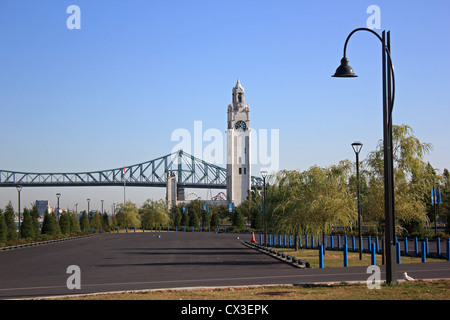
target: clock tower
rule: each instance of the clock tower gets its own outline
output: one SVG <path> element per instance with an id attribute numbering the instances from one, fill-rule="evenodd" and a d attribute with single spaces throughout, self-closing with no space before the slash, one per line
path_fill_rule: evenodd
<path id="1" fill-rule="evenodd" d="M 245 93 L 243 88 L 238 80 L 235 86 L 232 90 L 232 104 L 228 106 L 228 118 L 226 134 L 227 140 L 227 200 L 237 206 L 247 200 L 248 192 L 251 188 L 250 149 L 250 140 L 249 109 L 248 105 L 245 105 Z"/>

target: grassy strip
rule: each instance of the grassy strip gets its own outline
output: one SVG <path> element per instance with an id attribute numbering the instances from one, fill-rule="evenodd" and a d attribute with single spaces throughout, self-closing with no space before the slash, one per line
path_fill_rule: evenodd
<path id="1" fill-rule="evenodd" d="M 278 251 L 292 256 L 302 260 L 310 262 L 311 268 L 319 268 L 319 256 L 318 249 L 304 249 L 296 251 L 293 249 L 287 249 L 279 248 Z M 333 250 L 326 250 L 324 257 L 324 267 L 344 267 L 343 258 L 343 251 Z M 371 253 L 363 253 L 361 261 L 359 258 L 359 252 L 348 251 L 348 266 L 367 266 L 371 265 Z M 401 256 L 400 263 L 421 263 L 421 257 Z M 427 257 L 427 263 L 432 262 L 441 262 L 445 260 L 435 258 Z M 380 254 L 376 254 L 376 264 L 381 265 L 382 263 L 382 258 Z"/>
<path id="2" fill-rule="evenodd" d="M 125 293 L 90 295 L 73 297 L 59 298 L 59 300 L 450 300 L 450 280 L 424 281 L 420 280 L 412 282 L 403 282 L 393 286 L 382 284 L 379 289 L 368 289 L 365 284 L 357 283 L 353 284 L 345 283 L 328 285 L 304 286 L 281 286 L 251 287 L 216 289 L 178 290 L 164 290 L 141 292 L 129 292 Z"/>

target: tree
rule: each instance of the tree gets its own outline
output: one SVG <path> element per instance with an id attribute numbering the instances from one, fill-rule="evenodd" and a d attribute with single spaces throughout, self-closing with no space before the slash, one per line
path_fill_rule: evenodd
<path id="1" fill-rule="evenodd" d="M 59 225 L 62 234 L 70 234 L 71 230 L 71 221 L 72 219 L 69 213 L 67 212 L 65 212 L 60 215 Z"/>
<path id="2" fill-rule="evenodd" d="M 245 227 L 245 221 L 244 216 L 242 213 L 241 207 L 239 206 L 240 207 L 236 207 L 233 217 L 233 221 L 232 225 L 238 230 L 243 230 Z"/>
<path id="3" fill-rule="evenodd" d="M 86 211 L 84 210 L 83 209 L 82 215 L 80 221 L 80 228 L 82 232 L 89 231 L 90 229 L 90 225 L 88 216 Z"/>
<path id="4" fill-rule="evenodd" d="M 141 215 L 142 226 L 146 228 L 163 226 L 165 227 L 169 226 L 171 220 L 168 214 L 167 201 L 165 200 L 160 200 L 156 201 L 149 199 L 147 199 L 142 206 L 139 211 L 140 217 Z"/>
<path id="5" fill-rule="evenodd" d="M 44 217 L 41 230 L 41 234 L 51 235 L 55 235 L 57 234 L 56 223 L 51 214 L 50 214 L 47 209 L 44 214 Z"/>
<path id="6" fill-rule="evenodd" d="M 80 226 L 80 221 L 77 214 L 74 211 L 71 215 L 71 232 L 79 232 L 81 231 Z"/>
<path id="7" fill-rule="evenodd" d="M 140 227 L 141 223 L 140 218 L 138 211 L 138 209 L 136 205 L 130 201 L 127 201 L 125 205 L 121 204 L 119 205 L 119 209 L 116 216 L 117 222 L 120 228 L 121 227 L 126 227 L 131 228 L 136 227 Z"/>
<path id="8" fill-rule="evenodd" d="M 4 217 L 3 211 L 0 208 L 0 243 L 5 243 L 7 240 L 7 229 Z"/>
<path id="9" fill-rule="evenodd" d="M 435 178 L 430 168 L 423 160 L 424 155 L 428 153 L 432 150 L 433 146 L 428 143 L 421 143 L 419 139 L 414 136 L 412 128 L 409 125 L 393 125 L 393 150 L 394 172 L 394 197 L 395 203 L 396 233 L 406 231 L 405 227 L 409 225 L 423 225 L 429 221 L 427 215 L 426 202 Z M 367 172 L 368 176 L 367 180 L 368 184 L 367 194 L 363 195 L 362 199 L 365 203 L 365 209 L 367 213 L 374 221 L 378 221 L 381 229 L 384 229 L 384 179 L 383 142 L 381 139 L 375 151 L 370 152 L 365 163 L 368 168 Z"/>
<path id="10" fill-rule="evenodd" d="M 33 222 L 30 211 L 26 208 L 24 208 L 23 213 L 23 220 L 21 224 L 20 229 L 21 238 L 29 238 L 33 239 L 35 236 L 34 231 Z"/>
<path id="11" fill-rule="evenodd" d="M 39 220 L 40 216 L 37 206 L 36 202 L 35 202 L 31 204 L 31 209 L 30 213 L 32 220 L 34 235 L 36 236 L 40 234 L 41 233 Z"/>
<path id="12" fill-rule="evenodd" d="M 14 210 L 12 206 L 11 201 L 9 201 L 9 202 L 5 208 L 4 215 L 5 222 L 7 229 L 7 240 L 16 240 L 18 236 L 17 234 L 17 230 L 15 222 L 15 217 Z"/>
<path id="13" fill-rule="evenodd" d="M 199 227 L 199 218 L 195 209 L 193 208 L 192 207 L 189 211 L 189 226 L 194 227 L 194 228 Z"/>

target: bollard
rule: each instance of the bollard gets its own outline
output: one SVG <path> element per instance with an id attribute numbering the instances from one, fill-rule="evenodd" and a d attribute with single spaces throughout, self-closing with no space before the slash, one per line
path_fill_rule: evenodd
<path id="1" fill-rule="evenodd" d="M 136 227 L 134 227 L 134 232 L 136 232 Z"/>
<path id="2" fill-rule="evenodd" d="M 108 228 L 109 230 L 109 234 L 111 230 L 110 231 L 110 227 Z"/>
<path id="3" fill-rule="evenodd" d="M 408 240 L 406 236 L 404 239 L 404 255 L 407 256 L 408 256 Z"/>
<path id="4" fill-rule="evenodd" d="M 184 226 L 184 232 L 186 232 L 186 226 Z"/>
<path id="5" fill-rule="evenodd" d="M 436 240 L 437 254 L 438 258 L 442 257 L 441 256 L 441 250 L 440 243 L 440 239 L 439 236 Z"/>
<path id="6" fill-rule="evenodd" d="M 142 228 L 143 234 L 145 231 L 145 227 Z"/>
<path id="7" fill-rule="evenodd" d="M 450 239 L 447 239 L 447 249 L 446 247 L 447 251 L 447 261 L 450 261 Z"/>
<path id="8" fill-rule="evenodd" d="M 352 246 L 354 253 L 356 251 L 355 244 L 355 236 L 352 236 Z"/>
<path id="9" fill-rule="evenodd" d="M 422 241 L 422 263 L 425 263 L 426 261 L 426 245 L 425 241 Z"/>
<path id="10" fill-rule="evenodd" d="M 418 242 L 418 238 L 416 236 L 414 241 L 415 245 L 415 255 L 416 257 L 419 256 Z"/>
<path id="11" fill-rule="evenodd" d="M 426 245 L 426 256 L 429 256 L 429 244 L 427 236 L 425 239 Z"/>
<path id="12" fill-rule="evenodd" d="M 400 246 L 400 243 L 398 242 L 396 242 L 396 256 L 397 264 L 401 264 Z"/>
<path id="13" fill-rule="evenodd" d="M 117 233 L 119 233 L 119 228 L 117 228 Z"/>
<path id="14" fill-rule="evenodd" d="M 323 268 L 324 267 L 323 256 L 323 245 L 319 245 L 319 268 Z"/>
<path id="15" fill-rule="evenodd" d="M 194 232 L 194 226 L 192 226 L 192 232 Z"/>
<path id="16" fill-rule="evenodd" d="M 289 248 L 293 247 L 292 246 L 292 240 L 291 242 L 292 238 L 291 240 L 291 235 L 289 235 Z"/>
<path id="17" fill-rule="evenodd" d="M 128 227 L 126 227 L 126 231 L 128 234 Z"/>
<path id="18" fill-rule="evenodd" d="M 371 265 L 376 265 L 376 258 L 375 256 L 376 252 L 376 248 L 375 243 L 372 243 L 371 246 Z"/>
<path id="19" fill-rule="evenodd" d="M 202 232 L 202 226 L 200 224 L 200 232 Z"/>
<path id="20" fill-rule="evenodd" d="M 367 239 L 367 247 L 370 252 L 371 249 L 371 236 L 368 236 Z"/>
<path id="21" fill-rule="evenodd" d="M 286 234 L 284 234 L 283 247 L 286 248 L 287 241 Z"/>
<path id="22" fill-rule="evenodd" d="M 334 239 L 332 234 L 330 237 L 330 243 L 331 241 L 330 245 L 332 250 L 334 249 Z"/>
<path id="23" fill-rule="evenodd" d="M 311 239 L 311 247 L 313 250 L 314 246 L 314 236 L 312 236 Z"/>
<path id="24" fill-rule="evenodd" d="M 308 237 L 308 235 L 305 235 L 305 248 L 307 249 L 309 244 Z"/>
<path id="25" fill-rule="evenodd" d="M 343 247 L 343 253 L 344 263 L 344 267 L 348 267 L 348 246 L 346 242 Z"/>
<path id="26" fill-rule="evenodd" d="M 376 249 L 376 253 L 379 253 L 379 239 L 377 235 L 375 241 Z"/>
<path id="27" fill-rule="evenodd" d="M 342 236 L 338 235 L 338 250 L 341 250 L 341 237 Z"/>

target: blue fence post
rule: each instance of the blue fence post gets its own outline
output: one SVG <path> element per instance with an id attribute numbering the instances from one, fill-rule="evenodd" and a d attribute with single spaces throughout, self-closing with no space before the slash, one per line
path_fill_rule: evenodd
<path id="1" fill-rule="evenodd" d="M 341 237 L 339 234 L 337 240 L 338 238 L 338 250 L 342 249 L 341 248 Z"/>
<path id="2" fill-rule="evenodd" d="M 376 252 L 376 248 L 375 243 L 372 243 L 371 246 L 371 265 L 376 265 L 376 255 L 375 257 Z"/>
<path id="3" fill-rule="evenodd" d="M 320 234 L 318 237 L 318 241 L 317 245 L 319 246 L 322 245 L 321 240 Z"/>
<path id="4" fill-rule="evenodd" d="M 348 267 L 348 246 L 346 242 L 343 247 L 343 253 L 344 263 L 344 267 Z"/>
<path id="5" fill-rule="evenodd" d="M 400 249 L 400 243 L 398 242 L 396 242 L 396 256 L 397 264 L 401 264 Z"/>
<path id="6" fill-rule="evenodd" d="M 136 227 L 134 227 L 134 232 L 136 232 Z"/>
<path id="7" fill-rule="evenodd" d="M 379 239 L 377 235 L 375 241 L 376 248 L 376 252 L 379 253 Z"/>
<path id="8" fill-rule="evenodd" d="M 314 242 L 315 242 L 314 240 L 314 236 L 312 236 L 311 239 L 311 247 L 313 250 L 314 246 Z"/>
<path id="9" fill-rule="evenodd" d="M 293 247 L 292 246 L 292 237 L 293 236 L 289 235 L 289 248 Z"/>
<path id="10" fill-rule="evenodd" d="M 278 237 L 278 247 L 281 247 L 281 234 L 279 234 Z"/>
<path id="11" fill-rule="evenodd" d="M 437 255 L 439 259 L 441 255 L 440 239 L 439 236 L 436 240 Z"/>
<path id="12" fill-rule="evenodd" d="M 111 230 L 109 226 L 108 230 L 109 228 L 109 234 Z"/>
<path id="13" fill-rule="evenodd" d="M 262 245 L 263 239 L 262 240 L 262 235 L 260 232 L 260 238 L 259 236 L 260 240 L 259 242 L 260 244 L 261 245 Z"/>
<path id="14" fill-rule="evenodd" d="M 186 226 L 184 226 L 184 232 L 186 232 Z"/>
<path id="15" fill-rule="evenodd" d="M 286 234 L 284 234 L 283 247 L 286 248 L 287 241 L 287 237 Z"/>
<path id="16" fill-rule="evenodd" d="M 348 239 L 346 235 L 344 237 L 344 245 L 346 245 L 347 246 L 347 250 L 348 250 Z"/>
<path id="17" fill-rule="evenodd" d="M 323 254 L 323 245 L 319 245 L 319 268 L 323 268 L 324 267 Z"/>
<path id="18" fill-rule="evenodd" d="M 369 235 L 367 239 L 367 244 L 368 246 L 367 245 L 369 252 L 371 249 L 371 236 Z"/>
<path id="19" fill-rule="evenodd" d="M 447 249 L 446 247 L 447 251 L 447 261 L 450 261 L 450 239 L 447 239 Z"/>
<path id="20" fill-rule="evenodd" d="M 117 233 L 119 233 L 119 228 L 117 228 Z"/>
<path id="21" fill-rule="evenodd" d="M 128 227 L 126 227 L 126 231 L 128 234 Z"/>
<path id="22" fill-rule="evenodd" d="M 408 256 L 409 251 L 408 248 L 408 240 L 406 236 L 404 239 L 404 255 L 407 256 Z"/>
<path id="23" fill-rule="evenodd" d="M 169 225 L 167 228 L 167 232 L 169 232 Z"/>
<path id="24" fill-rule="evenodd" d="M 305 248 L 307 249 L 309 245 L 309 242 L 308 235 L 305 235 Z"/>
<path id="25" fill-rule="evenodd" d="M 269 244 L 269 247 L 273 246 L 272 245 L 272 238 L 270 233 L 268 236 L 269 242 L 268 240 Z"/>
<path id="26" fill-rule="evenodd" d="M 429 244 L 427 236 L 425 239 L 426 245 L 426 254 L 428 257 L 429 253 Z"/>
<path id="27" fill-rule="evenodd" d="M 418 238 L 416 236 L 414 241 L 415 245 L 415 255 L 416 257 L 419 256 L 418 242 Z"/>
<path id="28" fill-rule="evenodd" d="M 364 248 L 363 243 L 363 236 L 361 236 L 359 240 L 359 244 L 361 247 L 361 252 L 364 252 L 363 246 Z"/>
<path id="29" fill-rule="evenodd" d="M 334 248 L 334 240 L 333 235 L 330 235 L 330 246 L 333 251 Z"/>
<path id="30" fill-rule="evenodd" d="M 352 236 L 352 247 L 353 251 L 356 251 L 355 244 L 355 236 Z"/>
<path id="31" fill-rule="evenodd" d="M 327 237 L 328 236 L 324 235 L 323 239 L 323 243 L 325 250 L 327 247 Z"/>
<path id="32" fill-rule="evenodd" d="M 422 241 L 422 263 L 425 263 L 426 261 L 426 245 L 425 241 Z"/>

